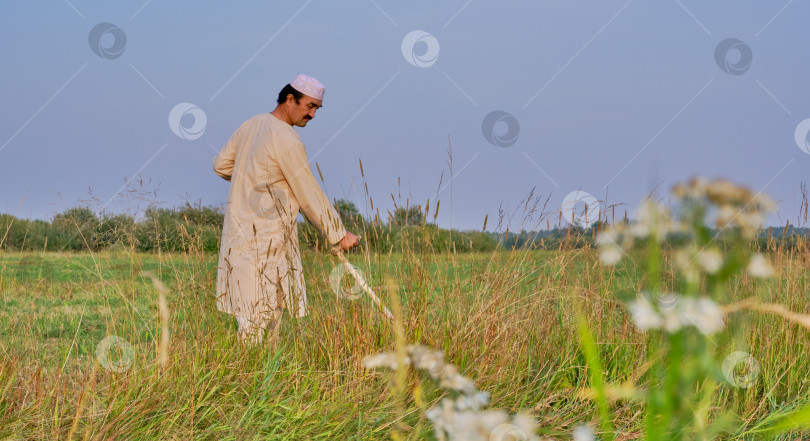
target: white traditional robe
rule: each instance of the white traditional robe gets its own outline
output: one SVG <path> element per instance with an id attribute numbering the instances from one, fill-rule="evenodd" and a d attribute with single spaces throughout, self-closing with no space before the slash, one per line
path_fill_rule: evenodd
<path id="1" fill-rule="evenodd" d="M 298 239 L 296 218 L 300 209 L 306 217 L 325 237 L 329 244 L 335 244 L 345 236 L 346 232 L 336 211 L 323 192 L 312 174 L 304 146 L 298 133 L 289 125 L 269 113 L 254 116 L 239 127 L 214 159 L 214 169 L 217 174 L 230 182 L 220 249 L 217 282 L 217 309 L 237 316 L 241 328 L 243 323 L 252 323 L 252 327 L 263 329 L 272 317 L 280 317 L 280 308 L 290 308 L 290 313 L 301 317 L 307 315 L 307 302 Z"/>

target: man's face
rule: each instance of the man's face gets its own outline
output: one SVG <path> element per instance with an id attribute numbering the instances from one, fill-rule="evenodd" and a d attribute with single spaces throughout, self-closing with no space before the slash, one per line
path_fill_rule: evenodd
<path id="1" fill-rule="evenodd" d="M 322 106 L 322 101 L 306 95 L 302 96 L 302 97 L 297 104 L 291 95 L 288 95 L 287 103 L 287 113 L 291 120 L 292 124 L 301 127 L 305 127 L 308 122 L 315 116 L 316 110 Z"/>

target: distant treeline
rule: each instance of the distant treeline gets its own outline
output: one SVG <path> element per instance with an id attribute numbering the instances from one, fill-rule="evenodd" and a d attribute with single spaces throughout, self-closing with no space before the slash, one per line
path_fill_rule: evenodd
<path id="1" fill-rule="evenodd" d="M 74 207 L 54 216 L 51 221 L 23 219 L 7 214 L 0 214 L 0 250 L 17 251 L 99 251 L 107 249 L 117 249 L 150 252 L 159 250 L 165 252 L 218 252 L 225 213 L 221 208 L 188 203 L 182 206 L 171 208 L 149 207 L 138 218 L 129 214 L 98 213 L 87 207 Z M 415 251 L 455 250 L 460 252 L 493 250 L 498 246 L 496 236 L 485 232 L 465 232 L 442 229 L 425 221 L 424 216 L 418 208 L 398 208 L 385 222 L 366 220 L 353 203 L 338 199 L 335 204 L 347 229 L 361 235 L 365 243 L 373 250 L 384 252 L 397 252 L 407 247 Z M 299 225 L 299 241 L 304 246 L 323 249 L 323 237 L 308 223 L 302 221 Z"/>
<path id="2" fill-rule="evenodd" d="M 221 208 L 188 203 L 174 208 L 148 208 L 138 219 L 128 214 L 97 213 L 88 207 L 75 207 L 58 214 L 50 221 L 21 219 L 8 214 L 0 214 L 0 250 L 17 251 L 99 251 L 107 249 L 121 249 L 142 252 L 162 251 L 167 252 L 218 252 L 224 216 Z M 479 252 L 500 249 L 546 249 L 579 248 L 593 243 L 594 237 L 607 225 L 597 222 L 587 230 L 571 228 L 533 231 L 504 232 L 462 231 L 439 228 L 436 224 L 427 222 L 419 207 L 397 208 L 386 221 L 364 218 L 352 202 L 337 199 L 335 205 L 347 229 L 362 236 L 363 242 L 375 252 L 399 252 L 406 249 L 416 252 Z M 764 229 L 759 239 L 759 247 L 765 247 L 769 242 L 792 247 L 810 234 L 810 229 L 789 226 Z M 302 246 L 323 250 L 323 238 L 309 223 L 303 222 L 299 224 L 299 240 Z M 686 240 L 675 237 L 669 241 Z"/>
<path id="3" fill-rule="evenodd" d="M 158 250 L 169 251 L 217 251 L 224 217 L 221 211 L 213 207 L 187 205 L 175 208 L 147 208 L 139 221 L 129 214 L 98 214 L 86 206 L 71 208 L 54 216 L 52 221 L 22 219 L 6 214 L 0 214 L 0 249 L 20 251 L 98 251 L 111 248 L 132 249 L 145 252 Z"/>

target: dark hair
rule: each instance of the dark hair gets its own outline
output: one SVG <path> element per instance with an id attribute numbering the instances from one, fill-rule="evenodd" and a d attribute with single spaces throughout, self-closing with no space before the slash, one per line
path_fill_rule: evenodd
<path id="1" fill-rule="evenodd" d="M 288 95 L 292 94 L 297 105 L 304 94 L 294 88 L 289 84 L 288 84 L 283 87 L 278 96 L 277 103 L 282 105 L 286 100 Z"/>

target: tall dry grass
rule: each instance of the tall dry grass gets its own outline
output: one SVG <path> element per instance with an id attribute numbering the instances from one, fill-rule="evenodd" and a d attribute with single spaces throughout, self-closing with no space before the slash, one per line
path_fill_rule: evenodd
<path id="1" fill-rule="evenodd" d="M 490 407 L 530 413 L 536 419 L 540 436 L 566 440 L 577 425 L 606 428 L 598 422 L 609 414 L 615 439 L 641 439 L 648 425 L 645 405 L 621 395 L 620 384 L 650 390 L 665 384 L 654 364 L 662 359 L 663 335 L 639 332 L 625 304 L 650 284 L 646 250 L 631 249 L 617 266 L 601 265 L 598 251 L 575 232 L 555 250 L 500 250 L 484 253 L 460 253 L 449 246 L 437 254 L 417 242 L 442 240 L 426 225 L 417 239 L 401 237 L 401 253 L 356 252 L 348 257 L 388 305 L 401 307 L 401 328 L 393 327 L 365 297 L 351 300 L 335 295 L 328 276 L 339 262 L 327 254 L 304 252 L 311 313 L 301 320 L 285 315 L 276 352 L 268 346 L 246 347 L 238 343 L 234 319 L 215 310 L 213 296 L 216 256 L 202 251 L 191 238 L 188 252 L 143 254 L 127 250 L 99 253 L 0 253 L 0 439 L 234 439 L 388 439 L 394 432 L 403 439 L 431 439 L 435 434 L 424 410 L 436 406 L 448 393 L 417 374 L 398 377 L 366 369 L 361 362 L 368 354 L 396 350 L 398 328 L 403 342 L 423 344 L 443 352 L 478 389 L 491 393 Z M 711 354 L 720 361 L 732 348 L 754 355 L 762 368 L 753 388 L 718 385 L 706 412 L 710 421 L 730 408 L 738 418 L 720 437 L 731 439 L 771 439 L 786 415 L 807 405 L 809 378 L 807 330 L 774 314 L 741 310 Z M 805 239 L 787 248 L 771 237 L 764 248 L 780 275 L 764 282 L 743 273 L 729 281 L 727 292 L 731 303 L 754 297 L 765 303 L 777 303 L 794 312 L 807 313 L 808 259 Z M 680 286 L 674 255 L 666 246 L 661 250 L 660 289 L 674 291 Z M 128 365 L 126 343 L 99 357 L 98 346 L 107 336 L 118 336 L 131 346 L 133 361 Z M 606 404 L 598 404 L 593 366 L 597 359 Z M 535 208 L 526 225 L 542 224 L 550 214 Z M 165 294 L 144 270 L 166 287 Z"/>

